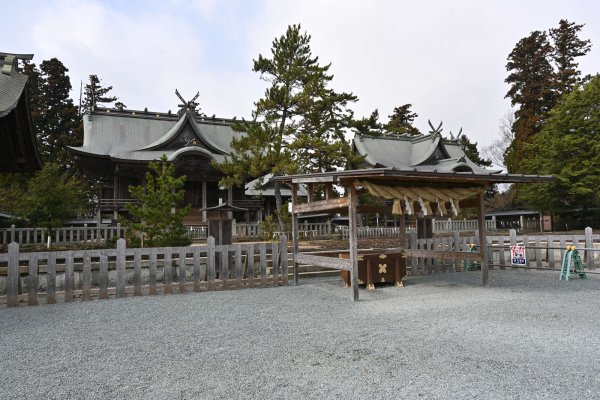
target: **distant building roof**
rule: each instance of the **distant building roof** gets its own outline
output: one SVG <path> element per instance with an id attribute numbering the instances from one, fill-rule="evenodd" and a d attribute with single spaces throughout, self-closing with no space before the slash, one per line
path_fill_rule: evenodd
<path id="1" fill-rule="evenodd" d="M 35 134 L 31 120 L 31 115 L 28 96 L 28 77 L 19 70 L 18 60 L 32 60 L 33 54 L 12 54 L 0 52 L 0 144 L 0 172 L 31 172 L 38 169 L 42 166 Z"/>
<path id="2" fill-rule="evenodd" d="M 183 111 L 177 114 L 132 110 L 106 109 L 96 108 L 94 111 L 84 116 L 84 141 L 82 147 L 70 147 L 76 154 L 108 158 L 121 161 L 150 161 L 158 159 L 164 154 L 171 160 L 186 152 L 200 153 L 219 162 L 232 152 L 231 145 L 232 138 L 240 137 L 241 133 L 233 130 L 230 125 L 232 120 L 203 117 L 194 113 Z"/>
<path id="3" fill-rule="evenodd" d="M 457 139 L 445 139 L 438 133 L 414 136 L 408 135 L 398 135 L 390 134 L 377 137 L 357 134 L 354 138 L 354 146 L 357 152 L 364 157 L 365 164 L 362 168 L 393 168 L 399 170 L 408 170 L 430 172 L 471 172 L 477 174 L 486 173 L 500 173 L 502 170 L 488 170 L 475 164 L 466 156 Z"/>

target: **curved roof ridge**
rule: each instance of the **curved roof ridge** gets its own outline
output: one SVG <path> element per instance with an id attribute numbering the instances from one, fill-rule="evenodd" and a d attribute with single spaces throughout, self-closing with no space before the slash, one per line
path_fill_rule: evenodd
<path id="1" fill-rule="evenodd" d="M 154 150 L 161 146 L 166 144 L 177 136 L 187 121 L 189 123 L 198 139 L 207 145 L 210 149 L 222 154 L 228 154 L 228 152 L 218 145 L 206 135 L 205 135 L 193 116 L 189 113 L 185 113 L 169 131 L 159 139 L 152 143 L 138 150 Z"/>
<path id="2" fill-rule="evenodd" d="M 196 146 L 188 146 L 180 149 L 176 151 L 168 157 L 168 161 L 174 161 L 178 157 L 183 154 L 186 153 L 202 153 L 202 154 L 207 156 L 211 159 L 215 158 L 213 154 L 209 151 L 206 149 Z"/>
<path id="3" fill-rule="evenodd" d="M 436 135 L 427 145 L 424 149 L 415 152 L 417 146 L 422 147 L 423 141 L 417 143 L 413 143 L 411 154 L 411 165 L 416 166 L 423 163 L 427 161 L 439 146 L 441 141 L 441 135 Z M 413 156 L 419 157 L 414 159 Z M 447 151 L 443 150 L 447 155 Z"/>
<path id="4" fill-rule="evenodd" d="M 164 135 L 159 139 L 152 143 L 146 146 L 137 150 L 152 150 L 161 145 L 165 144 L 175 137 L 187 119 L 189 118 L 187 113 L 182 116 L 172 128 Z"/>

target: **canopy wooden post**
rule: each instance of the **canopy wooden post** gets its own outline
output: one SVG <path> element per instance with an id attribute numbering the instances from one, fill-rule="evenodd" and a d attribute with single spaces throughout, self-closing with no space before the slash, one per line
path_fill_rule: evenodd
<path id="1" fill-rule="evenodd" d="M 298 245 L 298 215 L 295 209 L 297 202 L 298 183 L 292 183 L 291 187 L 292 201 L 292 242 L 293 264 L 293 279 L 294 285 L 298 285 L 298 265 L 297 261 Z"/>
<path id="2" fill-rule="evenodd" d="M 358 280 L 358 265 L 357 242 L 357 199 L 356 188 L 352 184 L 347 187 L 349 202 L 348 210 L 349 220 L 349 246 L 350 258 L 352 263 L 351 276 L 351 285 L 354 301 L 359 301 Z"/>
<path id="3" fill-rule="evenodd" d="M 484 199 L 485 197 L 485 191 L 478 194 L 478 205 L 477 209 L 478 213 L 479 241 L 480 245 L 479 247 L 481 259 L 482 283 L 484 287 L 489 287 L 489 274 L 487 258 L 487 245 L 486 234 L 485 211 Z"/>

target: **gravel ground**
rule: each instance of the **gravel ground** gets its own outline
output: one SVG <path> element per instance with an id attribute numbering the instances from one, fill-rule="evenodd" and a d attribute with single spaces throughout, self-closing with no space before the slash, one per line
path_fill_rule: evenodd
<path id="1" fill-rule="evenodd" d="M 361 302 L 352 303 L 350 289 L 344 289 L 337 277 L 304 279 L 299 286 L 150 297 L 10 309 L 0 309 L 0 399 L 296 399 L 384 399 L 413 398 L 456 399 L 597 399 L 600 395 L 600 275 L 593 275 L 588 279 L 559 282 L 557 271 L 490 271 L 491 288 L 480 288 L 480 272 L 409 277 L 404 288 L 385 286 L 373 291 L 360 290 Z"/>

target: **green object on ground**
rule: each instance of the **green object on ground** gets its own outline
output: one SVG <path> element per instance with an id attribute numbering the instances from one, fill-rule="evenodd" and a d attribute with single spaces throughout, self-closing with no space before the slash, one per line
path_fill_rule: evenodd
<path id="1" fill-rule="evenodd" d="M 476 269 L 480 269 L 481 265 L 479 261 L 469 260 L 465 260 L 464 263 L 464 270 L 466 271 L 470 271 Z M 479 251 L 478 246 L 474 244 L 470 244 L 469 252 L 476 253 Z"/>
<path id="2" fill-rule="evenodd" d="M 586 279 L 587 277 L 584 271 L 584 266 L 578 251 L 576 250 L 574 246 L 568 246 L 563 258 L 560 277 L 560 280 L 569 280 L 570 274 L 578 274 L 581 279 Z"/>

